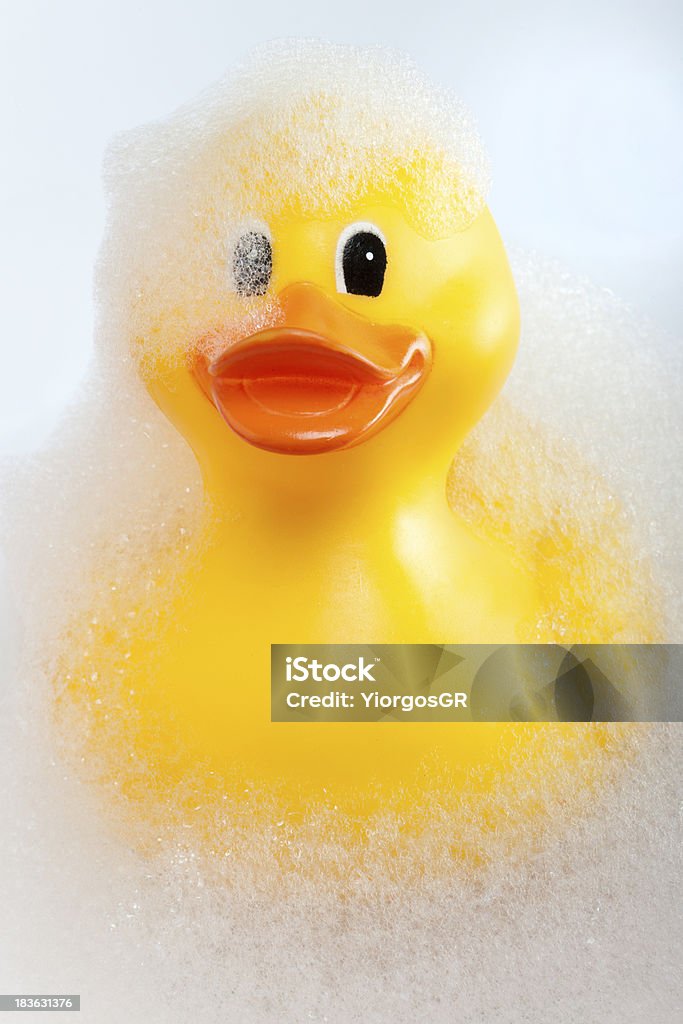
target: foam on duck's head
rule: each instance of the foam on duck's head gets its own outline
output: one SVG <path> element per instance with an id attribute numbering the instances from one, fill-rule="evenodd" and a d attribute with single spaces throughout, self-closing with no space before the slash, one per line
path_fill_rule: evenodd
<path id="1" fill-rule="evenodd" d="M 442 394 L 430 396 L 446 417 L 455 406 L 465 411 L 455 433 L 461 437 L 489 404 L 509 368 L 517 337 L 516 297 L 501 244 L 485 205 L 488 174 L 485 153 L 468 115 L 453 97 L 429 84 L 407 59 L 383 50 L 300 42 L 272 45 L 168 121 L 125 136 L 111 151 L 107 177 L 114 198 L 110 230 L 101 265 L 105 345 L 132 356 L 158 403 L 190 440 L 197 409 L 179 413 L 174 397 L 184 391 L 189 363 L 200 353 L 208 364 L 233 344 L 283 323 L 311 331 L 299 294 L 294 296 L 299 319 L 293 325 L 283 295 L 288 285 L 313 284 L 326 297 L 327 311 L 314 299 L 312 319 L 319 324 L 331 306 L 382 327 L 399 324 L 439 346 L 435 333 L 448 334 L 463 363 L 450 375 L 442 371 Z M 372 214 L 388 260 L 384 294 L 339 286 L 339 235 L 356 221 L 366 223 Z M 245 241 L 258 240 L 269 263 L 245 260 Z M 473 318 L 449 317 L 447 293 L 454 294 L 453 307 L 469 309 Z M 417 450 L 435 435 L 432 421 L 421 438 L 411 429 Z M 390 352 L 379 367 L 400 363 L 406 353 Z M 469 371 L 481 370 L 483 391 L 480 396 Z M 461 396 L 449 377 L 462 380 L 471 376 Z M 236 287 L 235 268 L 240 260 L 241 280 Z M 450 454 L 454 430 L 446 430 Z M 463 306 L 457 289 L 469 292 Z M 354 349 L 343 329 L 343 343 Z M 480 283 L 489 278 L 490 294 Z M 448 248 L 453 238 L 466 240 Z"/>
<path id="2" fill-rule="evenodd" d="M 123 135 L 110 149 L 105 178 L 112 198 L 110 230 L 99 276 L 110 292 L 107 313 L 119 321 L 123 339 L 145 338 L 144 361 L 173 350 L 182 355 L 199 319 L 223 310 L 232 293 L 226 266 L 233 237 L 245 220 L 268 219 L 289 213 L 312 218 L 340 214 L 360 198 L 398 184 L 405 214 L 418 231 L 430 237 L 444 237 L 469 225 L 483 208 L 488 184 L 488 161 L 470 117 L 455 98 L 430 84 L 406 57 L 383 49 L 365 49 L 315 42 L 272 43 L 167 120 Z M 115 292 L 111 287 L 107 265 L 119 264 Z"/>

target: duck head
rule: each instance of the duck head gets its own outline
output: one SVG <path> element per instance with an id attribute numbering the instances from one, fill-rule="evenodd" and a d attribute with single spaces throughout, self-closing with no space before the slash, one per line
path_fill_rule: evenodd
<path id="1" fill-rule="evenodd" d="M 140 305 L 148 310 L 133 346 L 151 396 L 192 445 L 209 486 L 251 476 L 257 481 L 284 480 L 323 488 L 355 477 L 382 484 L 404 472 L 446 471 L 459 443 L 492 402 L 512 365 L 519 332 L 518 303 L 504 248 L 477 184 L 440 139 L 414 137 L 435 111 L 414 113 L 415 123 L 392 138 L 391 122 L 377 95 L 388 71 L 365 63 L 344 87 L 304 83 L 295 98 L 269 95 L 216 129 L 208 144 L 170 164 L 159 207 L 165 212 L 164 243 L 145 263 Z M 401 80 L 399 91 L 406 111 L 406 88 L 419 108 L 421 94 Z M 148 198 L 139 220 L 149 230 L 152 225 Z M 167 188 L 174 175 L 184 181 L 182 191 Z"/>
<path id="2" fill-rule="evenodd" d="M 361 203 L 342 219 L 287 218 L 246 225 L 233 244 L 227 269 L 237 302 L 249 304 L 254 295 L 272 298 L 270 322 L 252 329 L 248 317 L 208 324 L 206 331 L 188 341 L 188 357 L 179 365 L 165 365 L 146 380 L 156 402 L 190 441 L 207 475 L 286 463 L 288 472 L 299 472 L 290 463 L 302 459 L 320 475 L 323 461 L 343 459 L 344 471 L 356 466 L 382 474 L 386 468 L 437 463 L 444 472 L 459 443 L 489 406 L 505 380 L 514 359 L 519 333 L 518 301 L 503 246 L 490 213 L 485 209 L 467 229 L 444 239 L 425 239 L 408 222 L 399 203 Z"/>

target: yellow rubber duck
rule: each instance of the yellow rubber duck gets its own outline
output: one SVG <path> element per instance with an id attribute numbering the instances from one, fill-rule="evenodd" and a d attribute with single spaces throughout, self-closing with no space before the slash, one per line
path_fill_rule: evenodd
<path id="1" fill-rule="evenodd" d="M 606 607 L 599 611 L 583 596 L 564 598 L 563 636 L 548 605 L 558 591 L 557 545 L 571 545 L 571 535 L 527 538 L 455 515 L 447 499 L 447 478 L 454 455 L 498 394 L 513 363 L 520 333 L 520 316 L 514 282 L 496 225 L 484 203 L 467 223 L 428 232 L 413 215 L 430 178 L 450 169 L 441 151 L 422 151 L 391 162 L 391 174 L 380 174 L 382 147 L 369 160 L 366 181 L 323 209 L 287 188 L 285 155 L 282 188 L 272 174 L 254 183 L 256 215 L 232 225 L 224 260 L 226 295 L 214 296 L 206 282 L 180 283 L 173 304 L 152 277 L 134 300 L 154 312 L 136 320 L 129 345 L 151 397 L 194 450 L 205 485 L 204 521 L 184 563 L 165 561 L 152 600 L 139 595 L 132 580 L 129 594 L 118 594 L 112 616 L 88 628 L 88 664 L 69 654 L 67 697 L 82 706 L 109 685 L 107 725 L 95 716 L 88 741 L 92 750 L 106 747 L 124 775 L 133 763 L 146 766 L 128 781 L 130 792 L 161 794 L 191 774 L 194 794 L 256 786 L 296 811 L 317 798 L 364 815 L 398 798 L 406 814 L 440 778 L 451 791 L 468 782 L 483 791 L 496 787 L 509 770 L 511 751 L 530 744 L 535 725 L 276 723 L 270 721 L 270 644 L 510 643 L 559 640 L 606 641 L 619 634 Z M 312 96 L 296 124 L 300 131 L 322 130 L 329 112 L 323 98 Z M 203 207 L 197 198 L 194 246 L 212 229 L 215 200 Z M 181 344 L 155 349 L 155 339 L 173 330 Z M 596 550 L 573 556 L 576 564 L 595 566 Z M 283 152 L 283 136 L 266 136 L 259 143 Z M 639 609 L 633 620 L 640 639 L 647 630 Z M 249 190 L 248 160 L 235 173 Z M 588 739 L 591 750 L 604 743 L 598 729 Z M 451 188 L 466 188 L 453 166 Z M 543 768 L 538 760 L 524 766 L 527 775 Z M 193 316 L 181 314 L 184 293 Z"/>

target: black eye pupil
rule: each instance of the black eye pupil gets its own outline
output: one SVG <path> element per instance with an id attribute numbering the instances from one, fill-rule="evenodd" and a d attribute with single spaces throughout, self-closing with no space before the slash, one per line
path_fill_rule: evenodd
<path id="1" fill-rule="evenodd" d="M 382 290 L 387 262 L 386 250 L 383 241 L 375 234 L 368 231 L 359 231 L 347 239 L 344 247 L 342 259 L 342 269 L 347 293 L 370 296 L 379 296 Z"/>
<path id="2" fill-rule="evenodd" d="M 267 236 L 259 232 L 251 231 L 240 237 L 235 247 L 233 255 L 233 277 L 235 289 L 239 295 L 245 296 L 262 295 L 267 291 L 272 272 L 272 246 Z"/>

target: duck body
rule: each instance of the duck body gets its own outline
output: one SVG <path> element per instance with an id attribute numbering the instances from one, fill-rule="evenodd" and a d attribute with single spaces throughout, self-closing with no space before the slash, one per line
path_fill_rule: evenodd
<path id="1" fill-rule="evenodd" d="M 368 439 L 337 450 L 298 454 L 269 450 L 248 442 L 227 424 L 192 359 L 160 368 L 147 383 L 151 396 L 187 438 L 200 462 L 205 489 L 203 524 L 180 574 L 170 567 L 150 609 L 138 602 L 119 611 L 127 629 L 105 624 L 107 658 L 125 665 L 125 682 L 118 697 L 132 712 L 121 716 L 125 746 L 134 747 L 139 764 L 154 759 L 154 776 L 163 787 L 198 768 L 242 786 L 245 779 L 283 790 L 288 805 L 322 791 L 363 804 L 376 783 L 406 786 L 417 778 L 424 760 L 440 750 L 444 765 L 464 778 L 473 766 L 497 762 L 504 727 L 422 723 L 385 727 L 349 722 L 321 725 L 270 722 L 270 644 L 512 643 L 533 637 L 539 614 L 538 583 L 504 546 L 479 536 L 449 509 L 445 483 L 454 448 L 502 384 L 517 344 L 518 312 L 514 287 L 496 227 L 487 211 L 461 236 L 429 243 L 415 235 L 396 205 L 367 203 L 347 213 L 351 223 L 379 224 L 388 247 L 426 248 L 425 261 L 442 269 L 439 275 L 401 273 L 400 257 L 390 258 L 383 293 L 377 298 L 335 293 L 333 252 L 342 226 L 339 221 L 283 220 L 271 224 L 273 245 L 279 243 L 288 257 L 274 286 L 293 297 L 298 329 L 341 316 L 352 346 L 358 321 L 384 321 L 408 331 L 416 308 L 429 314 L 413 333 L 429 338 L 431 368 L 400 415 Z M 88 643 L 95 661 L 104 641 L 95 634 Z M 434 335 L 453 334 L 442 352 Z M 466 271 L 453 288 L 453 266 Z M 462 369 L 454 381 L 449 372 L 459 363 Z"/>
<path id="2" fill-rule="evenodd" d="M 345 136 L 376 101 L 351 96 L 352 119 L 322 91 L 292 106 L 268 95 L 263 112 L 239 122 L 230 140 L 238 158 L 223 146 L 224 123 L 206 153 L 171 161 L 157 211 L 146 192 L 139 203 L 140 256 L 119 298 L 131 358 L 155 403 L 192 448 L 204 482 L 202 526 L 181 563 L 171 555 L 158 568 L 159 583 L 150 595 L 132 579 L 111 610 L 65 656 L 64 702 L 87 709 L 91 722 L 87 742 L 92 752 L 107 750 L 112 772 L 127 773 L 129 791 L 160 796 L 190 777 L 192 800 L 214 790 L 239 796 L 249 786 L 297 810 L 313 798 L 357 810 L 384 809 L 398 793 L 407 818 L 418 811 L 423 794 L 472 787 L 494 792 L 510 774 L 511 751 L 528 746 L 536 726 L 483 723 L 283 723 L 270 721 L 271 644 L 422 644 L 552 642 L 558 638 L 543 602 L 557 568 L 538 546 L 538 533 L 525 544 L 453 514 L 445 492 L 452 457 L 497 396 L 514 361 L 521 326 L 516 291 L 500 236 L 489 211 L 439 151 L 419 146 L 400 159 L 386 157 L 384 113 L 375 113 L 379 141 L 375 150 L 366 147 L 362 175 L 344 164 L 350 183 L 330 200 L 306 194 L 307 176 L 326 189 L 331 161 L 353 147 Z M 577 639 L 608 639 L 582 595 L 576 604 Z M 227 231 L 223 211 L 228 165 L 243 205 Z M 289 141 L 306 135 L 320 151 L 309 167 Z M 419 204 L 422 195 L 435 218 L 426 229 Z M 273 103 L 284 126 L 272 132 Z M 161 187 L 154 148 L 154 188 Z M 524 773 L 544 770 L 527 759 Z M 142 551 L 140 580 L 148 573 Z M 594 550 L 580 556 L 592 565 Z"/>
<path id="3" fill-rule="evenodd" d="M 378 510 L 374 522 L 367 507 L 342 508 L 332 522 L 308 503 L 287 515 L 280 501 L 264 517 L 243 512 L 208 524 L 191 564 L 191 575 L 168 588 L 161 622 L 157 618 L 152 631 L 137 630 L 127 680 L 135 692 L 136 717 L 157 723 L 157 751 L 171 775 L 200 764 L 224 776 L 284 788 L 289 807 L 303 796 L 333 792 L 336 800 L 364 801 L 374 784 L 413 784 L 425 759 L 440 751 L 451 771 L 466 773 L 474 765 L 490 762 L 496 728 L 429 723 L 382 727 L 350 722 L 318 725 L 270 722 L 270 644 L 275 643 L 320 644 L 435 643 L 467 641 L 515 642 L 523 615 L 533 622 L 537 594 L 532 580 L 499 551 L 476 538 L 451 515 L 443 493 L 398 506 L 391 517 Z M 454 593 L 453 578 L 463 580 L 462 591 Z M 425 565 L 439 567 L 429 579 Z"/>

